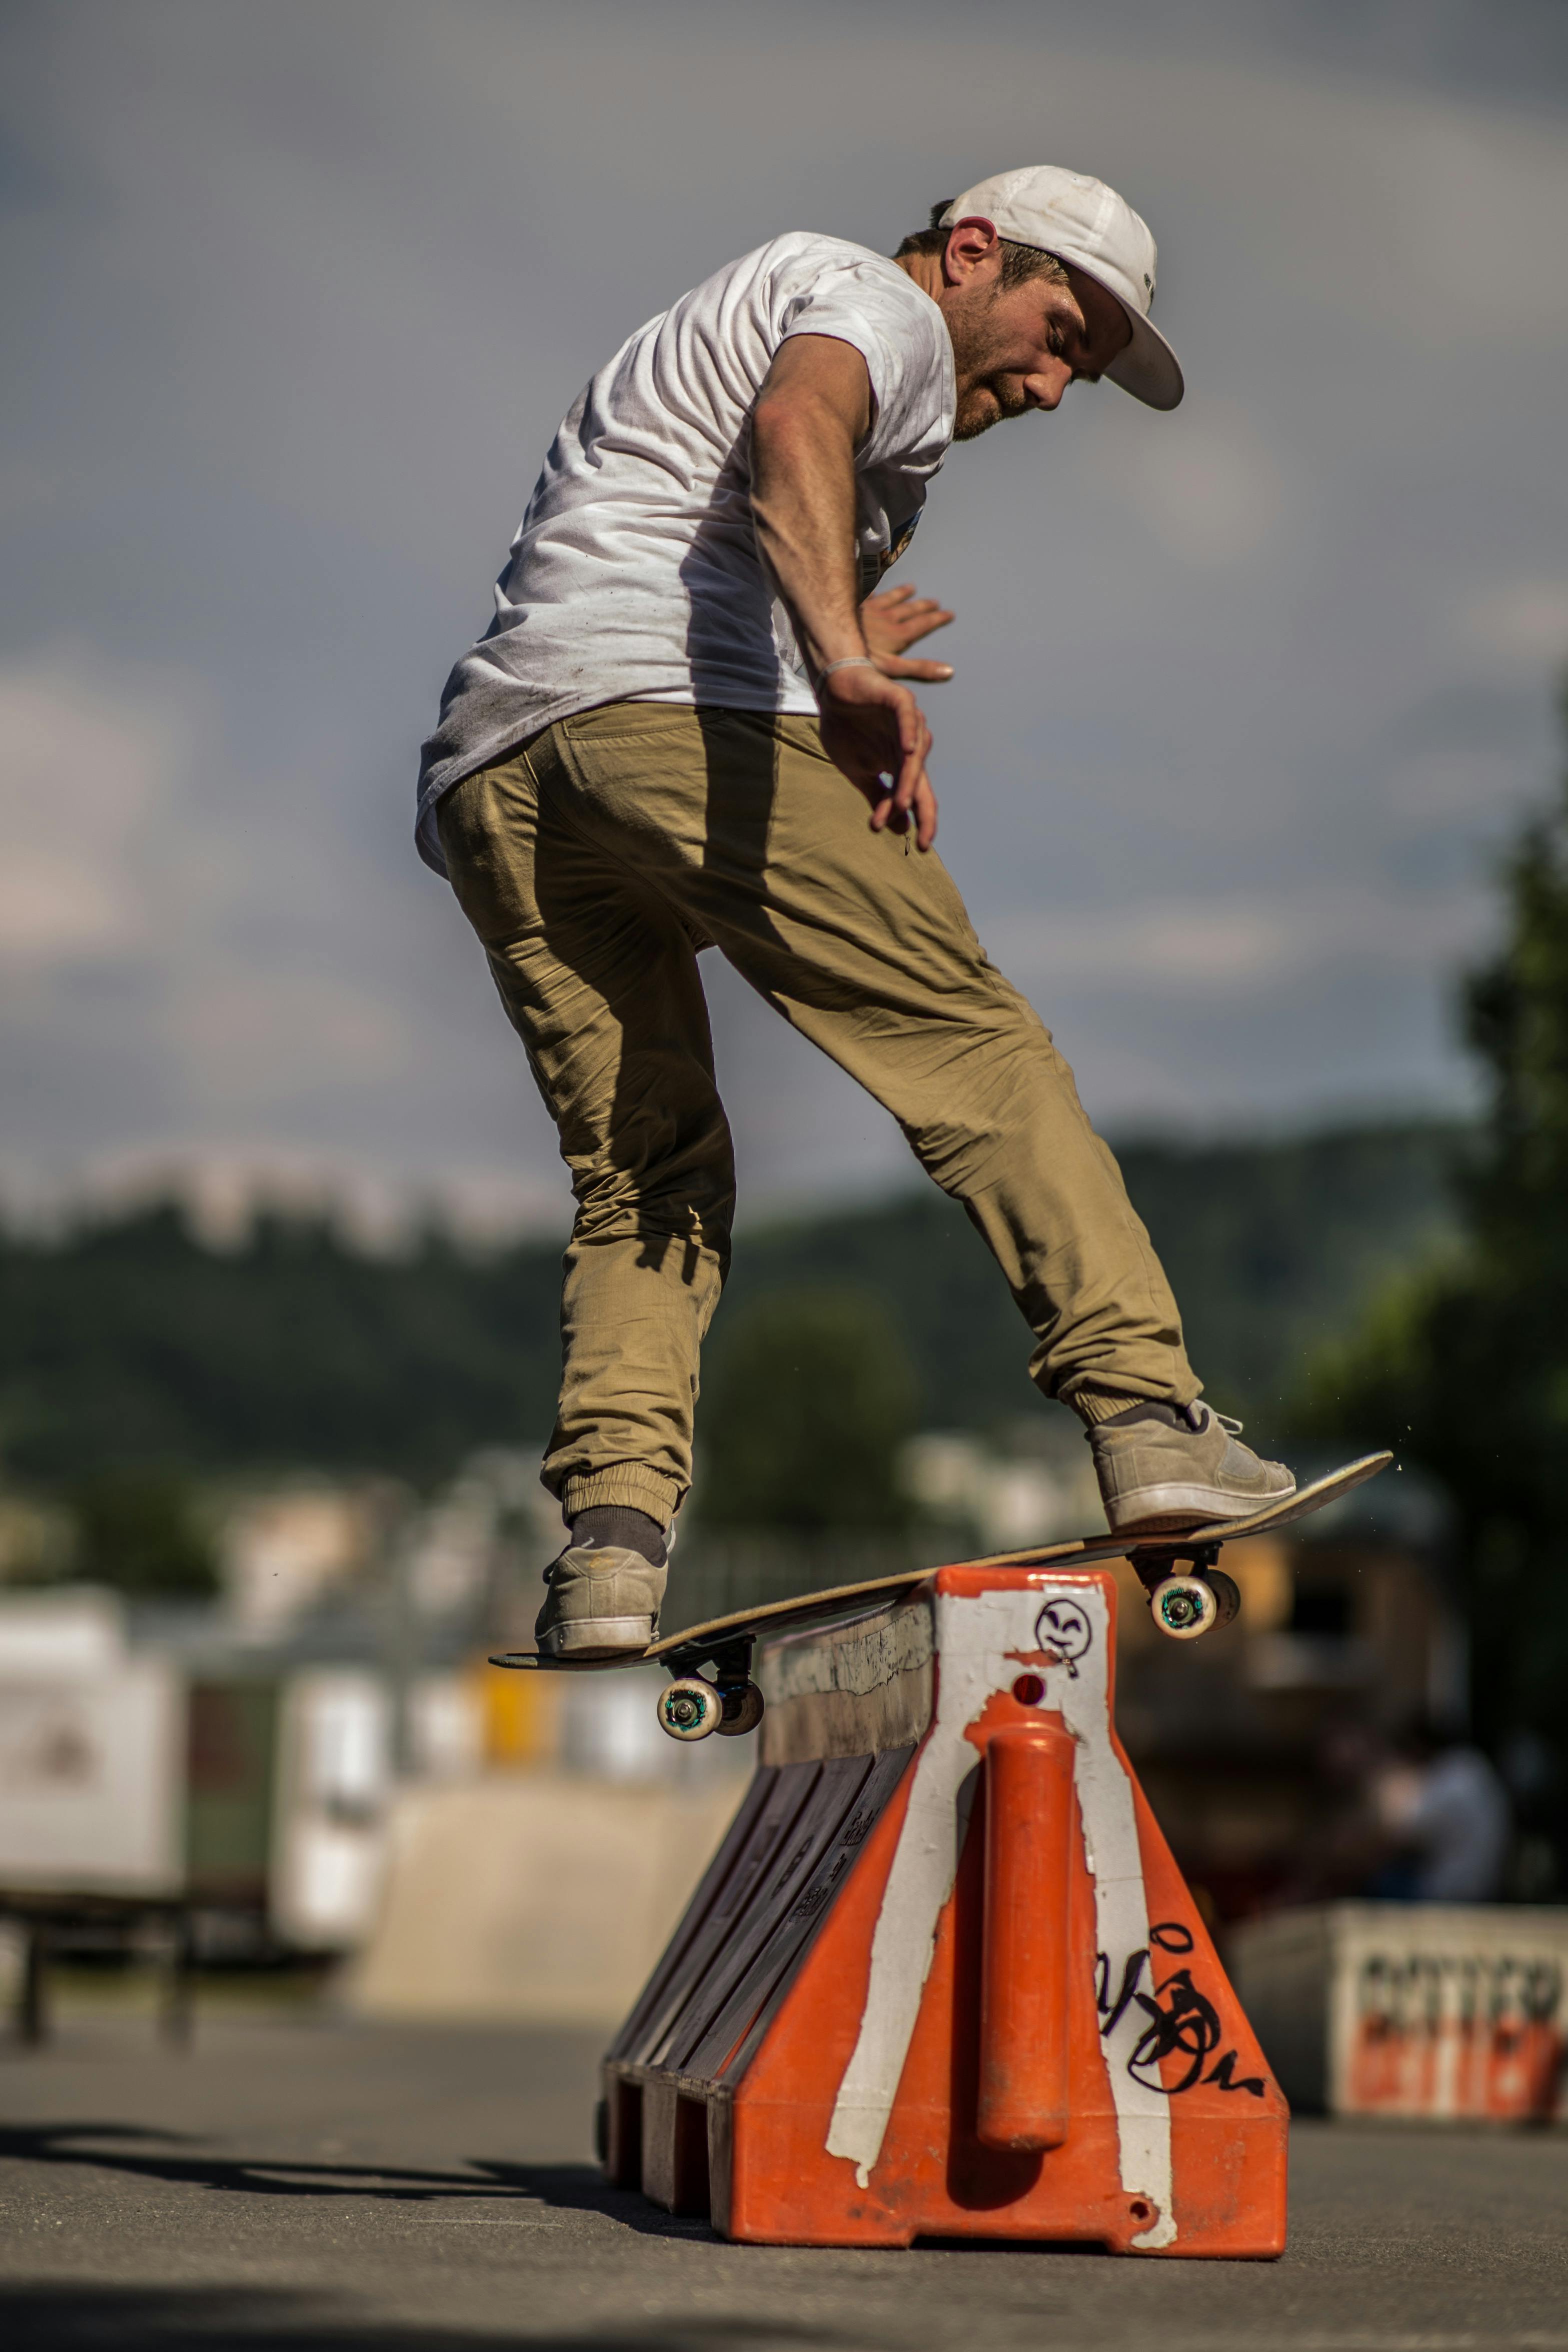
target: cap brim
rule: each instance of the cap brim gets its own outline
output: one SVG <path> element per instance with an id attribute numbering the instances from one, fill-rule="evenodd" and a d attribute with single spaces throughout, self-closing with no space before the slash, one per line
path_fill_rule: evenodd
<path id="1" fill-rule="evenodd" d="M 1132 328 L 1131 341 L 1104 370 L 1105 377 L 1148 406 L 1162 411 L 1175 410 L 1184 397 L 1185 379 L 1176 353 L 1150 320 L 1123 304 Z"/>

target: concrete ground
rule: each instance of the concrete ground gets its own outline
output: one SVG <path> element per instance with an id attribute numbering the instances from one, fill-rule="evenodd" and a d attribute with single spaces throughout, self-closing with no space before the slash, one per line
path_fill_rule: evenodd
<path id="1" fill-rule="evenodd" d="M 1568 2352 L 1568 2134 L 1510 2135 L 1301 2125 L 1295 2132 L 1291 2249 L 1279 2264 L 1138 2262 L 1083 2252 L 936 2246 L 902 2253 L 744 2249 L 601 2186 L 588 2156 L 596 2035 L 355 2025 L 309 2018 L 204 2019 L 189 2055 L 160 2052 L 145 2020 L 68 2017 L 51 2050 L 0 2052 L 0 2342 L 9 2352 L 169 2346 L 190 2351 L 451 2352 L 507 2344 L 543 2352 L 760 2352 L 1137 2347 L 1145 2352 L 1437 2352 L 1490 2346 Z"/>

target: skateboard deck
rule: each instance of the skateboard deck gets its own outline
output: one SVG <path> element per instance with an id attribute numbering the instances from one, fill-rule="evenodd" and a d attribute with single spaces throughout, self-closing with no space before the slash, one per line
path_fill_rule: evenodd
<path id="1" fill-rule="evenodd" d="M 985 1568 L 1050 1566 L 1071 1568 L 1124 1557 L 1132 1560 L 1147 1590 L 1193 1581 L 1173 1577 L 1176 1563 L 1191 1562 L 1197 1579 L 1211 1570 L 1224 1542 L 1283 1528 L 1323 1507 L 1377 1475 L 1393 1461 L 1387 1451 L 1362 1456 L 1245 1518 L 1136 1538 L 1103 1534 L 989 1556 L 965 1565 Z M 592 1673 L 661 1663 L 674 1675 L 688 1675 L 704 1661 L 749 1643 L 760 1633 L 832 1618 L 924 1582 L 936 1570 L 927 1567 L 814 1592 L 711 1619 L 657 1638 L 643 1651 L 601 1659 L 556 1658 L 528 1650 L 496 1654 L 489 1662 L 498 1667 L 551 1672 Z M 1212 1617 L 1193 1626 L 1166 1622 L 1163 1629 L 1183 1639 L 1206 1630 Z"/>

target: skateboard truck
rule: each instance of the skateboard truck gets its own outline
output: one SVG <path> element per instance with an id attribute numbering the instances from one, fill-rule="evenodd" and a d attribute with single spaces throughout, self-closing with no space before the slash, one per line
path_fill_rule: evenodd
<path id="1" fill-rule="evenodd" d="M 671 1737 L 683 1741 L 699 1740 L 714 1733 L 735 1738 L 753 1731 L 760 1722 L 764 1708 L 763 1694 L 749 1674 L 756 1634 L 740 1633 L 716 1641 L 699 1641 L 670 1650 L 662 1660 L 674 1678 L 657 1700 L 657 1715 L 661 1727 Z M 713 1669 L 711 1676 L 699 1671 L 706 1661 Z"/>
<path id="2" fill-rule="evenodd" d="M 1147 1596 L 1151 1614 L 1159 1630 L 1175 1640 L 1190 1640 L 1234 1620 L 1240 1608 L 1240 1591 L 1234 1579 L 1217 1567 L 1220 1541 L 1192 1543 L 1176 1537 L 1161 1543 L 1134 1546 L 1129 1556 Z"/>

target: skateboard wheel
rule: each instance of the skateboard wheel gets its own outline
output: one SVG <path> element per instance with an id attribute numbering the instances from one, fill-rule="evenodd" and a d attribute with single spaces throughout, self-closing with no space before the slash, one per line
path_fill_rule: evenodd
<path id="1" fill-rule="evenodd" d="M 1219 1626 L 1228 1625 L 1239 1614 L 1241 1603 L 1240 1589 L 1232 1577 L 1220 1570 L 1209 1570 L 1206 1580 L 1214 1592 L 1217 1603 L 1216 1623 Z"/>
<path id="2" fill-rule="evenodd" d="M 763 1693 L 756 1683 L 748 1680 L 743 1686 L 720 1693 L 724 1716 L 717 1727 L 721 1736 L 743 1736 L 755 1730 L 761 1721 L 765 1707 Z"/>
<path id="3" fill-rule="evenodd" d="M 708 1737 L 722 1727 L 723 1702 L 716 1688 L 699 1675 L 674 1680 L 662 1692 L 657 1702 L 657 1715 L 661 1727 L 668 1736 L 682 1741 L 695 1741 Z"/>
<path id="4" fill-rule="evenodd" d="M 1193 1640 L 1210 1629 L 1219 1617 L 1218 1599 L 1207 1580 L 1195 1576 L 1171 1576 L 1160 1582 L 1150 1596 L 1150 1609 L 1155 1623 L 1163 1633 L 1176 1640 Z"/>

